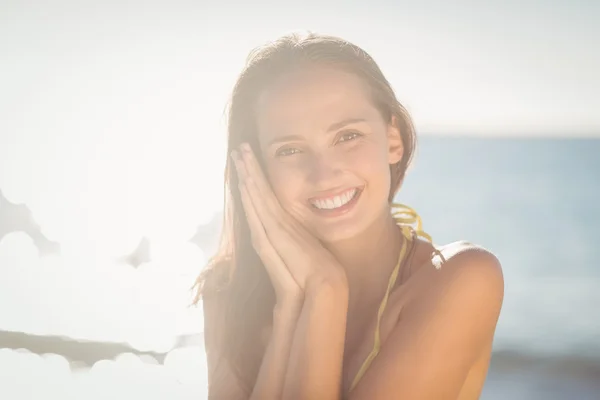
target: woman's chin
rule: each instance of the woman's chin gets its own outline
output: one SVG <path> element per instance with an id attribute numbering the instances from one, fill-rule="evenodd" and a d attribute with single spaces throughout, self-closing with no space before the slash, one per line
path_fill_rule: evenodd
<path id="1" fill-rule="evenodd" d="M 319 238 L 322 242 L 332 244 L 334 243 L 351 239 L 359 235 L 363 230 L 360 225 L 355 222 L 343 221 L 347 223 L 333 224 L 329 224 L 326 226 L 315 226 L 311 229 L 314 235 Z"/>
<path id="2" fill-rule="evenodd" d="M 378 221 L 385 212 L 389 213 L 389 205 L 384 201 L 381 212 L 377 212 L 378 207 L 374 205 L 367 207 L 357 207 L 353 212 L 342 215 L 336 218 L 325 218 L 312 216 L 304 220 L 310 225 L 309 229 L 313 235 L 323 242 L 331 244 L 359 237 L 371 229 L 373 225 Z"/>

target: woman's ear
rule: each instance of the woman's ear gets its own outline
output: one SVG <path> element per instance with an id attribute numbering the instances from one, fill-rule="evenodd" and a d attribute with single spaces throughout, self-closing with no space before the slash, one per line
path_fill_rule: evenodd
<path id="1" fill-rule="evenodd" d="M 387 134 L 388 140 L 388 161 L 390 165 L 396 164 L 402 159 L 404 151 L 404 147 L 400 130 L 399 130 L 397 118 L 393 115 L 388 126 Z"/>

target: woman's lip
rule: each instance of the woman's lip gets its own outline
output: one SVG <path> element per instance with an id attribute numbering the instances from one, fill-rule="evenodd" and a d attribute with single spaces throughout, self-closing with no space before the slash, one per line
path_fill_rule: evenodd
<path id="1" fill-rule="evenodd" d="M 349 212 L 353 209 L 361 196 L 362 192 L 363 192 L 362 188 L 357 188 L 356 192 L 351 200 L 347 203 L 340 207 L 333 209 L 320 209 L 312 204 L 310 208 L 318 215 L 324 217 L 335 217 L 340 216 Z"/>

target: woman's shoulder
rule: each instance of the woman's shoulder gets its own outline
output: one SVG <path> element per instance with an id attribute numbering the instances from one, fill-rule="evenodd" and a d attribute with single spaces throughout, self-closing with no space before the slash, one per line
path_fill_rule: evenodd
<path id="1" fill-rule="evenodd" d="M 461 240 L 435 247 L 433 254 L 435 268 L 440 270 L 445 266 L 449 269 L 466 269 L 477 268 L 487 271 L 492 274 L 501 274 L 502 268 L 499 259 L 491 251 L 480 245 L 466 240 Z"/>
<path id="2" fill-rule="evenodd" d="M 504 281 L 501 263 L 494 253 L 480 245 L 466 240 L 460 240 L 441 245 L 435 245 L 424 239 L 415 239 L 414 269 L 411 275 L 415 275 L 417 285 L 425 289 L 421 291 L 425 296 L 434 291 L 445 292 L 449 291 L 464 292 L 467 297 L 471 296 L 474 301 L 483 293 L 487 293 L 496 299 L 502 301 L 504 289 Z"/>
<path id="3" fill-rule="evenodd" d="M 433 267 L 437 270 L 445 269 L 470 268 L 467 266 L 479 265 L 481 268 L 494 270 L 501 273 L 501 265 L 499 260 L 491 251 L 480 245 L 470 241 L 464 240 L 459 240 L 442 245 L 437 245 L 428 240 L 416 237 L 414 240 L 414 253 L 411 260 L 412 268 L 418 270 L 424 267 Z"/>
<path id="4" fill-rule="evenodd" d="M 389 352 L 399 349 L 394 355 L 388 356 L 391 361 L 395 356 L 399 365 L 405 360 L 416 360 L 423 364 L 415 368 L 414 361 L 410 366 L 417 371 L 437 370 L 448 379 L 454 379 L 448 371 L 456 372 L 456 379 L 463 379 L 467 391 L 477 390 L 480 378 L 487 370 L 487 362 L 503 300 L 504 284 L 500 262 L 492 252 L 477 244 L 464 240 L 460 240 L 437 246 L 427 240 L 415 239 L 413 263 L 420 264 L 407 283 L 397 291 L 397 301 L 386 342 L 397 342 L 394 346 L 388 345 Z M 423 357 L 425 353 L 439 356 L 433 357 Z"/>

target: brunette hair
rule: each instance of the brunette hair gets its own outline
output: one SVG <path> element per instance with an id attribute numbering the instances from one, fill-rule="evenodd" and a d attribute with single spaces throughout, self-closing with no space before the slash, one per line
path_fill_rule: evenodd
<path id="1" fill-rule="evenodd" d="M 272 322 L 272 312 L 275 301 L 274 291 L 262 262 L 252 247 L 249 230 L 237 185 L 237 176 L 229 156 L 225 168 L 225 210 L 219 248 L 197 279 L 195 304 L 203 297 L 215 295 L 220 303 L 221 316 L 219 324 L 205 317 L 205 332 L 209 329 L 220 338 L 218 352 L 232 366 L 242 385 L 250 392 L 256 379 L 264 351 L 260 343 L 261 330 Z M 304 34 L 292 33 L 252 50 L 247 58 L 246 64 L 234 87 L 228 107 L 228 154 L 243 142 L 248 142 L 254 149 L 258 150 L 258 136 L 256 130 L 255 109 L 258 98 L 264 90 L 282 75 L 313 64 L 334 66 L 354 74 L 364 80 L 371 92 L 372 100 L 386 122 L 395 124 L 402 137 L 404 152 L 400 162 L 391 166 L 391 185 L 389 197 L 390 203 L 402 182 L 415 151 L 416 139 L 412 121 L 406 110 L 398 101 L 392 88 L 371 56 L 361 48 L 341 38 L 313 33 Z"/>

